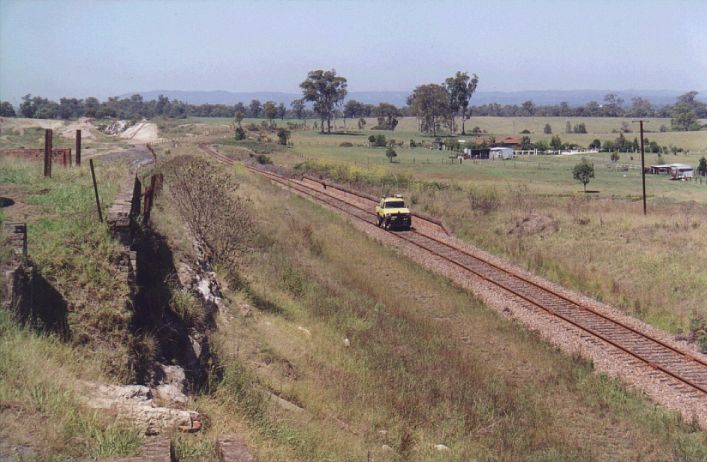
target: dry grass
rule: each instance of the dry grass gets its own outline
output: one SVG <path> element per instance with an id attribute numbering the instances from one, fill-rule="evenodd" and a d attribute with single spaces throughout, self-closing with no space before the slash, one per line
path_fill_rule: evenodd
<path id="1" fill-rule="evenodd" d="M 242 429 L 262 460 L 550 460 L 671 459 L 700 460 L 706 436 L 604 377 L 593 376 L 591 366 L 558 353 L 516 324 L 502 319 L 464 292 L 357 233 L 334 215 L 300 199 L 291 197 L 264 182 L 240 174 L 242 192 L 254 201 L 261 225 L 260 250 L 247 265 L 245 290 L 229 294 L 231 308 L 223 314 L 217 343 L 223 378 L 214 396 L 198 398 L 197 404 L 210 415 L 214 426 L 209 432 Z M 237 304 L 248 303 L 255 309 L 254 316 L 243 317 Z M 441 452 L 433 448 L 440 442 L 452 449 Z"/>

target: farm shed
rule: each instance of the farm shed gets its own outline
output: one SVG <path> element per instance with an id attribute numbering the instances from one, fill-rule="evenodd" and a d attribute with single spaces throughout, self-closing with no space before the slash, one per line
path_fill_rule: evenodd
<path id="1" fill-rule="evenodd" d="M 694 175 L 694 169 L 690 166 L 685 164 L 677 163 L 671 164 L 660 164 L 652 165 L 647 169 L 647 173 L 656 174 L 662 174 L 671 175 L 673 179 L 692 178 Z"/>
<path id="2" fill-rule="evenodd" d="M 673 179 L 679 179 L 692 178 L 694 174 L 693 168 L 689 165 L 676 163 L 677 164 L 671 164 L 670 173 Z"/>
<path id="3" fill-rule="evenodd" d="M 490 155 L 490 148 L 464 148 L 463 151 L 465 157 L 472 159 L 489 159 Z"/>
<path id="4" fill-rule="evenodd" d="M 655 164 L 657 165 L 652 165 L 648 168 L 648 172 L 646 173 L 657 174 L 669 174 L 670 170 L 671 164 Z"/>
<path id="5" fill-rule="evenodd" d="M 490 159 L 512 159 L 514 156 L 514 151 L 512 147 L 494 147 L 490 149 Z"/>

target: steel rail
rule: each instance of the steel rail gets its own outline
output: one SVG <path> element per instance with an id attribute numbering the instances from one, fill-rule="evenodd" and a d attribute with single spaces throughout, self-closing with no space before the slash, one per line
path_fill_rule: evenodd
<path id="1" fill-rule="evenodd" d="M 601 333 L 582 325 L 578 322 L 545 306 L 507 285 L 490 278 L 476 270 L 445 255 L 401 233 L 390 233 L 402 240 L 409 242 L 477 276 L 486 281 L 507 291 L 554 316 L 596 337 L 671 377 L 707 394 L 707 388 L 675 373 L 620 344 Z M 647 341 L 667 349 L 678 355 L 683 359 L 707 366 L 706 362 L 639 331 L 621 322 L 578 303 L 551 289 L 534 282 L 464 250 L 431 236 L 413 230 L 411 233 L 434 242 L 453 251 L 458 252 L 507 275 L 523 284 L 527 284 L 577 307 L 582 311 L 598 317 L 639 336 L 641 340 Z M 348 214 L 356 217 L 369 224 L 376 224 L 364 219 L 341 206 L 324 200 L 320 196 L 324 196 L 334 201 L 345 204 L 346 207 L 357 209 L 367 215 L 375 215 L 375 213 L 336 197 L 285 177 L 281 175 L 246 165 L 248 169 L 252 171 L 300 192 L 318 201 L 323 202 Z M 213 156 L 232 166 L 235 161 L 202 145 L 198 145 Z"/>

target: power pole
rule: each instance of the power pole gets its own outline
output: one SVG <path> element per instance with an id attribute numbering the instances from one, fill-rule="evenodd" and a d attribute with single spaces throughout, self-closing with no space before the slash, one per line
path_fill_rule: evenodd
<path id="1" fill-rule="evenodd" d="M 643 205 L 643 209 L 644 215 L 647 215 L 646 196 L 645 170 L 644 155 L 644 141 L 643 124 L 643 120 L 639 120 L 640 128 L 640 137 L 641 159 L 641 165 L 642 183 Z"/>

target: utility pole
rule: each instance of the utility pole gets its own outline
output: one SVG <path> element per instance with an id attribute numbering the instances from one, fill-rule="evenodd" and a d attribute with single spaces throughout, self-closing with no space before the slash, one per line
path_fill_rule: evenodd
<path id="1" fill-rule="evenodd" d="M 641 165 L 642 183 L 643 205 L 643 209 L 644 215 L 647 215 L 646 196 L 645 170 L 644 153 L 644 139 L 643 124 L 643 120 L 639 120 L 640 128 L 640 137 L 641 159 Z"/>

